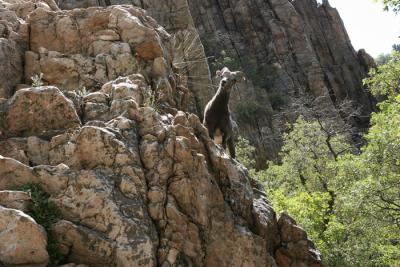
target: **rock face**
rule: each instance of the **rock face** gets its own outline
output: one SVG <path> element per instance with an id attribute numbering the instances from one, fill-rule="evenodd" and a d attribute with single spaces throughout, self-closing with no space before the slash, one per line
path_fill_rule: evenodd
<path id="1" fill-rule="evenodd" d="M 2 90 L 7 93 L 0 104 L 0 265 L 13 266 L 45 266 L 49 259 L 46 247 L 46 234 L 29 216 L 11 208 L 24 209 L 19 203 L 29 199 L 21 193 L 8 191 L 27 184 L 39 184 L 49 195 L 49 201 L 59 209 L 62 218 L 47 228 L 57 242 L 57 249 L 61 256 L 57 264 L 68 266 L 277 266 L 278 259 L 290 260 L 291 266 L 303 266 L 311 262 L 317 266 L 322 265 L 311 241 L 304 235 L 298 240 L 297 232 L 286 230 L 258 186 L 249 176 L 246 169 L 226 154 L 210 139 L 198 116 L 188 111 L 197 111 L 203 100 L 194 87 L 190 87 L 190 75 L 203 69 L 179 68 L 178 60 L 191 47 L 202 47 L 198 40 L 187 43 L 187 34 L 195 34 L 178 18 L 169 25 L 182 25 L 182 30 L 174 29 L 171 35 L 142 9 L 130 6 L 91 7 L 85 9 L 61 10 L 51 1 L 13 1 L 1 2 L 5 7 L 0 13 L 8 12 L 29 29 L 28 45 L 21 49 L 25 72 L 23 76 L 7 76 L 17 86 Z M 43 77 L 34 81 L 35 87 L 30 86 L 30 77 L 41 73 Z M 72 1 L 68 6 L 61 1 L 61 7 L 73 7 L 73 2 L 85 5 L 83 1 Z M 150 8 L 153 1 L 140 2 Z M 174 6 L 175 10 L 181 8 L 167 1 L 166 5 Z M 284 257 L 275 252 L 282 251 Z"/>
<path id="2" fill-rule="evenodd" d="M 276 160 L 281 146 L 281 138 L 287 122 L 293 122 L 300 115 L 307 116 L 308 103 L 312 103 L 314 110 L 334 116 L 338 124 L 345 123 L 354 128 L 357 134 L 366 129 L 375 102 L 362 85 L 362 80 L 374 63 L 371 57 L 363 50 L 356 52 L 353 48 L 342 21 L 337 11 L 325 0 L 319 5 L 316 0 L 273 0 L 269 1 L 253 0 L 249 1 L 243 0 L 176 0 L 168 1 L 146 0 L 139 1 L 133 0 L 87 1 L 59 1 L 62 9 L 69 9 L 77 7 L 104 6 L 115 4 L 130 4 L 144 8 L 164 26 L 173 37 L 171 42 L 175 52 L 171 54 L 174 67 L 179 70 L 180 78 L 184 74 L 191 95 L 189 109 L 201 117 L 204 106 L 216 90 L 219 81 L 211 82 L 208 74 L 207 57 L 211 65 L 211 76 L 215 75 L 215 70 L 226 65 L 234 69 L 241 69 L 247 73 L 248 82 L 240 87 L 233 96 L 232 107 L 234 118 L 238 123 L 240 134 L 251 141 L 256 146 L 258 167 L 262 167 L 266 160 Z M 349 106 L 344 113 L 341 109 L 343 105 Z M 205 54 L 199 39 L 199 34 L 205 49 Z"/>
<path id="3" fill-rule="evenodd" d="M 305 99 L 324 99 L 314 104 L 316 110 L 330 108 L 329 113 L 337 113 L 343 102 L 351 102 L 352 111 L 360 109 L 359 115 L 350 121 L 346 121 L 346 114 L 338 115 L 339 120 L 344 120 L 360 130 L 368 126 L 369 115 L 373 109 L 373 101 L 361 83 L 373 61 L 364 51 L 356 52 L 353 48 L 342 21 L 336 9 L 331 7 L 327 0 L 319 4 L 314 0 L 272 0 L 268 1 L 256 0 L 204 0 L 188 0 L 194 21 L 205 46 L 207 56 L 215 56 L 211 66 L 219 67 L 225 64 L 243 68 L 249 79 L 248 84 L 239 88 L 236 94 L 236 102 L 232 106 L 241 134 L 253 142 L 258 149 L 258 162 L 262 163 L 267 159 L 274 159 L 280 148 L 280 138 L 286 122 L 292 122 L 298 115 L 303 113 Z M 294 103 L 303 103 L 300 107 Z"/>
<path id="4" fill-rule="evenodd" d="M 56 87 L 42 87 L 40 88 L 26 89 L 22 89 L 15 93 L 13 97 L 8 100 L 5 104 L 4 113 L 4 118 L 0 126 L 0 134 L 7 137 L 20 136 L 35 136 L 44 135 L 50 131 L 61 131 L 80 126 L 80 121 L 75 109 L 71 100 L 67 99 Z M 55 110 L 55 113 L 49 113 L 48 110 Z"/>
<path id="5" fill-rule="evenodd" d="M 54 0 L 35 1 L 0 0 L 0 70 L 2 74 L 0 78 L 0 98 L 8 98 L 13 94 L 16 85 L 20 84 L 23 80 L 24 66 L 24 54 L 29 46 L 29 39 L 30 35 L 29 31 L 29 27 L 25 20 L 28 14 L 35 9 L 39 7 L 48 10 L 59 10 L 58 6 L 55 4 Z"/>
<path id="6" fill-rule="evenodd" d="M 81 7 L 106 6 L 120 4 L 127 4 L 136 6 L 144 9 L 161 25 L 167 30 L 170 35 L 167 45 L 171 48 L 169 56 L 170 61 L 177 75 L 176 78 L 177 82 L 185 82 L 187 87 L 190 91 L 186 92 L 184 88 L 180 88 L 179 97 L 189 93 L 189 95 L 184 97 L 184 102 L 190 104 L 183 108 L 179 102 L 177 108 L 193 112 L 201 116 L 203 109 L 208 101 L 212 96 L 214 92 L 210 77 L 207 59 L 205 56 L 203 46 L 192 19 L 189 7 L 187 0 L 160 1 L 158 0 L 127 0 L 95 1 L 90 0 L 80 1 L 66 1 L 60 0 L 59 2 L 61 9 L 69 9 Z"/>
<path id="7" fill-rule="evenodd" d="M 16 85 L 21 81 L 23 74 L 23 54 L 25 49 L 27 49 L 29 33 L 27 24 L 22 20 L 11 10 L 5 8 L 5 3 L 0 2 L 0 56 L 0 71 L 2 74 L 0 78 L 0 98 L 7 98 L 11 96 Z M 13 80 L 9 78 L 13 76 Z"/>
<path id="8" fill-rule="evenodd" d="M 48 165 L 29 167 L 11 158 L 0 157 L 0 190 L 31 183 L 40 183 L 51 196 L 51 201 L 59 207 L 65 220 L 54 223 L 53 230 L 59 241 L 60 251 L 66 256 L 65 261 L 85 264 L 91 266 L 152 266 L 159 265 L 230 266 L 276 266 L 272 251 L 281 246 L 277 220 L 274 212 L 264 198 L 253 191 L 246 171 L 224 153 L 207 137 L 207 133 L 197 116 L 180 112 L 173 118 L 164 118 L 150 107 L 131 107 L 125 117 L 116 117 L 108 121 L 90 121 L 83 128 L 73 129 L 50 139 L 46 158 L 50 159 Z M 57 111 L 47 110 L 51 114 Z"/>
<path id="9" fill-rule="evenodd" d="M 307 235 L 305 231 L 297 226 L 297 222 L 285 213 L 282 213 L 278 221 L 278 225 L 280 233 L 282 243 L 282 247 L 275 252 L 275 256 L 277 264 L 282 267 L 296 266 L 306 262 L 306 266 L 319 266 L 320 264 L 321 257 L 318 251 L 315 250 L 314 244 L 307 239 Z"/>
<path id="10" fill-rule="evenodd" d="M 30 45 L 32 51 L 26 52 L 26 61 L 25 74 L 27 79 L 36 73 L 43 73 L 43 80 L 52 85 L 56 85 L 63 90 L 76 90 L 84 88 L 88 90 L 98 90 L 101 85 L 120 76 L 138 72 L 139 68 L 147 69 L 153 66 L 148 62 L 164 56 L 163 40 L 169 37 L 163 29 L 157 29 L 155 21 L 145 15 L 140 9 L 115 7 L 108 9 L 99 8 L 76 10 L 69 12 L 48 12 L 43 9 L 37 9 L 30 14 L 28 21 L 30 25 L 31 35 Z M 161 77 L 151 77 L 156 79 Z"/>

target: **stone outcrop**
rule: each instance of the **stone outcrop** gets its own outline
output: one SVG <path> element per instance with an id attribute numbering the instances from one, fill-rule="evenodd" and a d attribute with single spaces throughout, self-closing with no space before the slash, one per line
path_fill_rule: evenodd
<path id="1" fill-rule="evenodd" d="M 0 80 L 0 98 L 7 98 L 11 96 L 15 86 L 21 82 L 23 75 L 23 58 L 24 52 L 28 45 L 29 32 L 27 23 L 19 18 L 12 10 L 5 8 L 7 7 L 4 2 L 0 1 L 0 73 L 2 73 Z M 14 77 L 11 80 L 10 77 Z"/>
<path id="2" fill-rule="evenodd" d="M 41 142 L 44 148 L 40 157 L 29 152 L 30 137 L 8 138 L 5 142 L 15 149 L 3 150 L 0 159 L 0 191 L 31 183 L 40 184 L 50 196 L 50 201 L 60 209 L 63 219 L 52 225 L 52 233 L 57 237 L 60 254 L 64 255 L 63 261 L 92 266 L 201 266 L 276 266 L 274 251 L 282 245 L 276 215 L 264 196 L 254 190 L 246 170 L 226 154 L 208 138 L 207 132 L 196 115 L 180 112 L 173 116 L 161 115 L 151 107 L 139 107 L 140 100 L 119 87 L 120 79 L 104 86 L 111 90 L 98 97 L 87 95 L 86 98 L 97 99 L 104 95 L 110 98 L 108 109 L 121 100 L 135 105 L 125 105 L 120 114 L 108 117 L 95 117 L 82 127 L 72 125 L 62 133 L 58 133 Z M 57 114 L 57 104 L 32 106 L 37 110 L 46 109 L 48 114 Z M 22 152 L 32 167 L 12 158 Z M 128 77 L 123 79 L 125 88 L 139 88 Z M 293 254 L 292 261 L 303 262 L 304 255 Z M 41 89 L 30 88 L 30 96 L 41 95 Z M 20 112 L 20 120 L 29 117 L 29 113 Z M 84 112 L 92 112 L 84 107 L 83 117 L 87 117 Z M 61 91 L 55 90 L 56 95 L 62 96 Z M 32 164 L 41 161 L 42 165 Z"/>
<path id="3" fill-rule="evenodd" d="M 36 73 L 43 73 L 43 81 L 49 84 L 58 86 L 61 90 L 76 90 L 84 88 L 89 91 L 97 90 L 106 82 L 128 74 L 139 72 L 139 69 L 147 70 L 153 68 L 157 58 L 164 58 L 165 51 L 163 41 L 170 36 L 161 28 L 157 28 L 155 21 L 146 15 L 143 10 L 127 7 L 123 8 L 116 7 L 107 9 L 99 8 L 75 10 L 71 12 L 48 12 L 43 9 L 37 9 L 30 13 L 28 21 L 31 33 L 30 44 L 31 51 L 26 53 L 25 79 L 27 80 Z M 160 79 L 167 75 L 164 65 L 164 69 L 152 75 L 149 79 Z"/>
<path id="4" fill-rule="evenodd" d="M 8 98 L 13 94 L 15 87 L 23 81 L 24 65 L 24 53 L 29 47 L 29 41 L 30 35 L 28 23 L 26 21 L 27 15 L 32 11 L 39 7 L 48 10 L 59 10 L 58 6 L 55 4 L 54 0 L 36 1 L 28 1 L 0 0 L 0 7 L 0 73 L 2 73 L 0 80 L 0 98 Z"/>
<path id="5" fill-rule="evenodd" d="M 275 256 L 277 264 L 282 267 L 296 266 L 304 263 L 308 266 L 320 266 L 321 256 L 311 241 L 307 239 L 307 234 L 304 230 L 297 226 L 297 222 L 285 213 L 282 213 L 278 221 L 278 225 L 281 238 L 282 246 L 275 252 Z"/>
<path id="6" fill-rule="evenodd" d="M 155 94 L 162 94 L 161 98 L 170 107 L 190 111 L 199 114 L 211 95 L 208 67 L 199 37 L 190 17 L 189 8 L 171 3 L 160 6 L 158 1 L 146 1 L 140 4 L 148 9 L 147 11 L 130 6 L 106 8 L 101 7 L 69 11 L 61 11 L 53 1 L 25 1 L 1 0 L 0 5 L 4 6 L 1 15 L 4 20 L 4 48 L 0 54 L 4 68 L 0 92 L 0 98 L 9 98 L 15 90 L 28 87 L 37 80 L 43 74 L 40 85 L 53 85 L 64 91 L 91 92 L 100 90 L 101 86 L 111 80 L 134 73 L 141 73 L 146 82 L 146 86 L 150 85 Z M 161 9 L 182 13 L 176 21 L 171 21 L 162 16 Z M 68 5 L 64 5 L 62 1 L 58 1 L 63 8 L 80 6 L 81 1 L 69 1 Z M 157 24 L 150 14 L 163 21 L 169 33 Z M 89 2 L 82 6 L 99 5 Z M 15 77 L 10 80 L 5 77 Z M 203 84 L 207 86 L 203 91 Z"/>
<path id="7" fill-rule="evenodd" d="M 23 192 L 6 191 L 28 184 L 39 184 L 49 196 L 49 201 L 59 209 L 62 218 L 51 225 L 49 233 L 55 238 L 60 258 L 58 263 L 75 266 L 276 266 L 275 253 L 283 245 L 276 215 L 266 198 L 254 185 L 244 168 L 226 154 L 210 139 L 198 116 L 188 112 L 193 97 L 188 88 L 188 72 L 175 67 L 171 56 L 177 48 L 170 45 L 170 35 L 141 9 L 130 6 L 97 7 L 67 11 L 52 10 L 45 1 L 28 12 L 12 13 L 28 25 L 31 35 L 25 51 L 25 77 L 17 81 L 16 92 L 0 102 L 0 191 L 0 209 L 9 215 L 0 216 L 0 221 L 12 218 L 11 213 L 28 223 L 32 233 L 13 241 L 23 241 L 16 252 L 8 250 L 7 242 L 0 242 L 5 246 L 0 262 L 8 266 L 18 265 L 44 266 L 49 259 L 46 249 L 46 236 L 41 227 L 21 212 L 9 208 L 26 209 L 23 204 L 32 201 Z M 15 230 L 7 220 L 0 228 L 0 238 L 8 239 L 7 233 Z M 43 79 L 35 81 L 35 87 L 28 86 L 30 77 L 41 74 Z M 293 253 L 292 262 L 302 263 L 304 257 Z"/>

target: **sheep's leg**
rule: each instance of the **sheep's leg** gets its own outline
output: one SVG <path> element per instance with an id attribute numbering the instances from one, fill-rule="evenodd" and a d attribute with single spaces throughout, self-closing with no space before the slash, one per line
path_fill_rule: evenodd
<path id="1" fill-rule="evenodd" d="M 227 140 L 228 146 L 228 147 L 231 157 L 235 159 L 236 155 L 235 154 L 235 147 L 233 137 L 231 137 Z"/>
<path id="2" fill-rule="evenodd" d="M 211 127 L 207 124 L 204 122 L 203 125 L 207 128 L 209 137 L 212 139 L 214 139 L 214 131 L 215 131 L 213 127 Z"/>
<path id="3" fill-rule="evenodd" d="M 228 139 L 227 141 L 227 136 L 224 132 L 222 135 L 222 146 L 224 150 L 226 150 L 226 146 Z"/>

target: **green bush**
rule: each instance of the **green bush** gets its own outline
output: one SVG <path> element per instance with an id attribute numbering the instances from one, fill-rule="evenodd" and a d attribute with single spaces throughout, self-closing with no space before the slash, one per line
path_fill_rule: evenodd
<path id="1" fill-rule="evenodd" d="M 55 204 L 49 202 L 49 194 L 44 191 L 40 185 L 30 183 L 18 189 L 29 193 L 32 199 L 28 214 L 39 224 L 44 228 L 47 233 L 47 243 L 48 241 L 47 249 L 49 254 L 50 260 L 48 265 L 49 267 L 58 266 L 60 261 L 62 257 L 57 248 L 58 246 L 57 240 L 50 230 L 51 229 L 51 225 L 61 219 L 61 213 Z"/>
<path id="2" fill-rule="evenodd" d="M 222 50 L 219 55 L 215 58 L 214 59 L 210 59 L 210 67 L 211 75 L 215 75 L 215 74 L 217 70 L 221 70 L 222 68 L 227 67 L 231 70 L 237 70 L 241 69 L 240 63 L 236 56 L 229 53 L 224 50 Z"/>
<path id="3" fill-rule="evenodd" d="M 376 69 L 375 68 L 370 70 L 370 78 L 364 80 L 364 85 L 366 85 L 373 95 L 378 96 L 385 96 L 390 97 L 395 96 L 400 93 L 400 87 L 399 83 L 400 79 L 400 52 L 395 52 L 391 53 L 391 57 L 387 64 L 381 65 Z"/>
<path id="4" fill-rule="evenodd" d="M 268 195 L 277 211 L 287 210 L 307 232 L 322 253 L 325 266 L 388 266 L 399 266 L 400 262 L 400 157 L 400 128 L 392 125 L 400 125 L 400 95 L 395 102 L 381 104 L 381 111 L 373 116 L 372 121 L 373 125 L 366 137 L 368 145 L 363 148 L 361 155 L 354 155 L 341 151 L 349 151 L 346 139 L 338 133 L 330 133 L 317 122 L 300 119 L 296 122 L 291 132 L 285 135 L 281 164 L 269 163 L 269 168 L 256 174 L 259 180 L 263 181 Z"/>
<path id="5" fill-rule="evenodd" d="M 236 159 L 247 168 L 250 170 L 254 169 L 256 166 L 256 159 L 255 161 L 256 154 L 256 150 L 254 146 L 252 146 L 248 140 L 240 136 L 239 136 L 235 143 Z"/>

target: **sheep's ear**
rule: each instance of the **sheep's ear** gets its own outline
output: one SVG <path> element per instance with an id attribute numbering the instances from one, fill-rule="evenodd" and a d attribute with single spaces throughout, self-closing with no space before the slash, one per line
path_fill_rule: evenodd
<path id="1" fill-rule="evenodd" d="M 216 73 L 217 76 L 221 77 L 223 72 L 221 70 L 217 70 Z"/>

